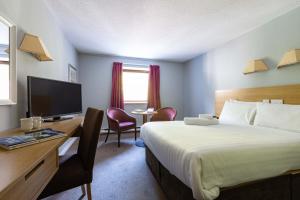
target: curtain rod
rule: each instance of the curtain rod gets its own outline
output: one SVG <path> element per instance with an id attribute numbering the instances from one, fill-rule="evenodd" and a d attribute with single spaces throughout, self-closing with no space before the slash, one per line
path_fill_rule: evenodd
<path id="1" fill-rule="evenodd" d="M 127 63 L 123 63 L 123 65 L 127 65 L 136 66 L 143 66 L 148 67 L 151 65 L 149 64 L 150 65 L 144 64 L 139 64 Z"/>

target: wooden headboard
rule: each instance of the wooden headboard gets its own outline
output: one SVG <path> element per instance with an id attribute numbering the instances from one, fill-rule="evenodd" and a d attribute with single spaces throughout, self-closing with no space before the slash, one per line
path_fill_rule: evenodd
<path id="1" fill-rule="evenodd" d="M 300 106 L 300 84 L 295 84 L 297 85 L 292 85 L 274 86 L 270 87 L 252 88 L 239 89 L 227 90 L 217 90 L 215 93 L 215 111 L 217 116 L 219 116 L 222 110 L 224 104 L 226 100 L 235 99 L 235 100 L 246 101 L 261 101 L 264 99 L 282 99 L 285 104 L 299 104 Z"/>

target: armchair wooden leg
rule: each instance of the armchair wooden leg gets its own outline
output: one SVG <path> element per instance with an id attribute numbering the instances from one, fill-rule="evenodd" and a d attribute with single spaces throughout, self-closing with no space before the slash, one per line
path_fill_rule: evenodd
<path id="1" fill-rule="evenodd" d="M 86 184 L 87 188 L 87 196 L 88 200 L 92 200 L 91 189 L 91 184 L 89 183 L 90 184 Z"/>
<path id="2" fill-rule="evenodd" d="M 118 147 L 120 147 L 120 134 L 121 134 L 119 129 L 118 132 Z"/>
<path id="3" fill-rule="evenodd" d="M 137 128 L 135 126 L 135 141 L 137 138 Z"/>
<path id="4" fill-rule="evenodd" d="M 106 136 L 105 143 L 106 143 L 110 133 L 110 129 L 109 128 Z"/>

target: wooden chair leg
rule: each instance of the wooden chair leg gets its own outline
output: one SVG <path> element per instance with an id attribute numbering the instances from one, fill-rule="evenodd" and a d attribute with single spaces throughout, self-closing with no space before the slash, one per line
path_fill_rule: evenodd
<path id="1" fill-rule="evenodd" d="M 137 128 L 135 126 L 135 141 L 137 138 Z"/>
<path id="2" fill-rule="evenodd" d="M 105 140 L 105 144 L 106 143 L 110 133 L 110 129 L 108 129 L 107 135 Z"/>
<path id="3" fill-rule="evenodd" d="M 120 134 L 121 134 L 120 130 L 118 130 L 118 147 L 120 147 Z"/>
<path id="4" fill-rule="evenodd" d="M 82 195 L 83 196 L 87 195 L 86 194 L 85 185 L 81 185 Z"/>
<path id="5" fill-rule="evenodd" d="M 89 182 L 87 185 L 86 183 L 87 191 L 87 196 L 88 200 L 92 200 L 91 188 L 91 184 Z"/>

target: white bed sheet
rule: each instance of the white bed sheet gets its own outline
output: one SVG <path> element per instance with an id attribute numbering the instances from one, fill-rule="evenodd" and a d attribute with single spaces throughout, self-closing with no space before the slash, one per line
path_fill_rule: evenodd
<path id="1" fill-rule="evenodd" d="M 198 126 L 186 125 L 181 121 L 175 121 L 171 122 L 152 122 L 144 124 L 141 129 L 141 136 L 144 140 L 146 144 L 161 163 L 175 176 L 192 189 L 194 198 L 201 200 L 213 200 L 219 196 L 220 188 L 228 187 L 255 180 L 277 176 L 291 170 L 300 169 L 300 133 L 285 131 L 277 129 L 248 126 L 227 125 L 223 124 L 208 126 Z"/>

